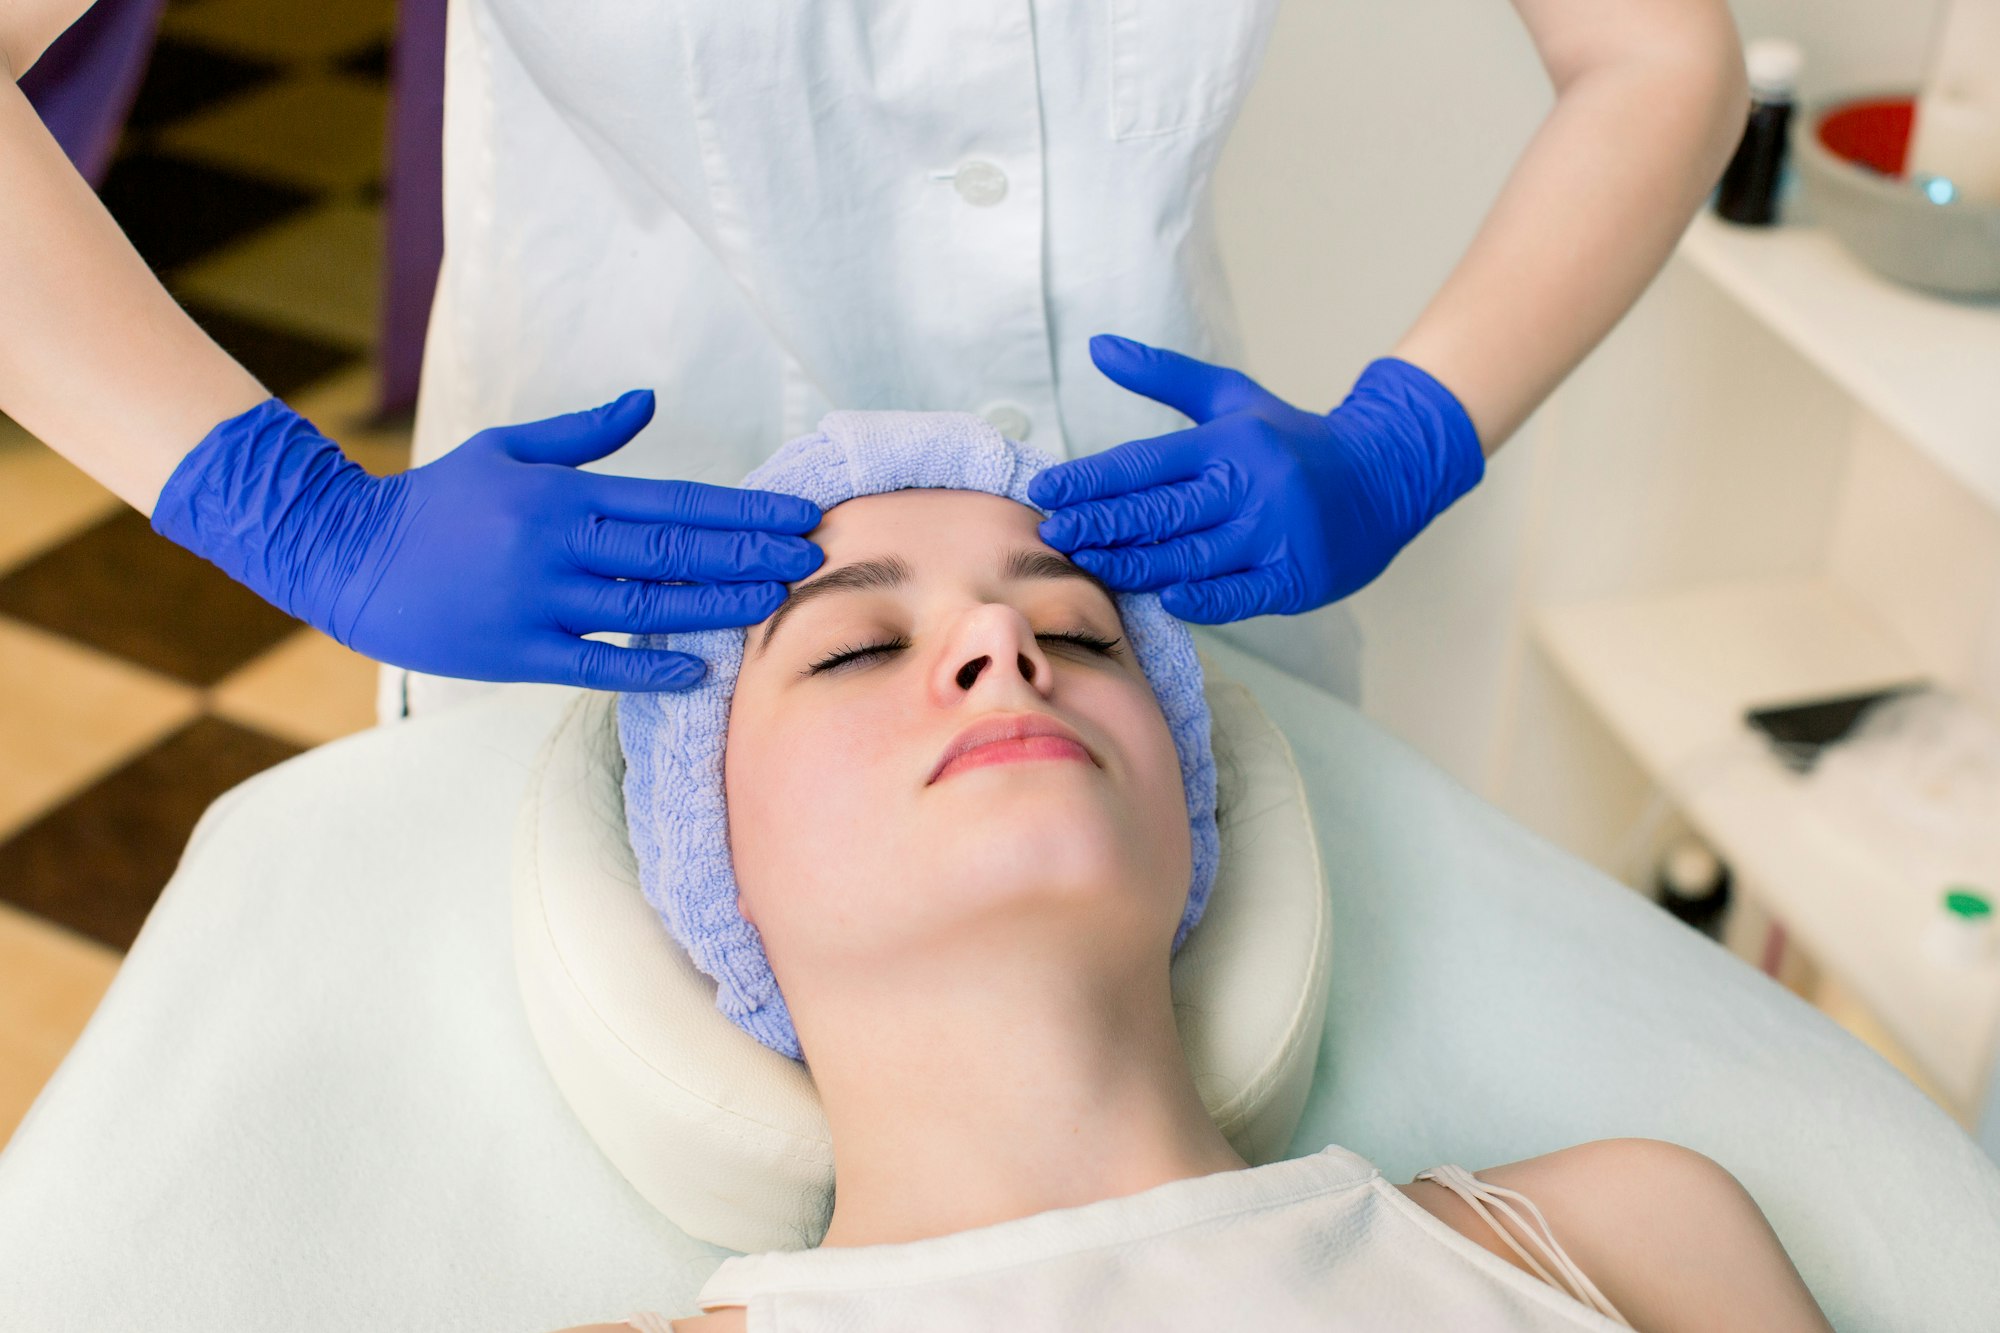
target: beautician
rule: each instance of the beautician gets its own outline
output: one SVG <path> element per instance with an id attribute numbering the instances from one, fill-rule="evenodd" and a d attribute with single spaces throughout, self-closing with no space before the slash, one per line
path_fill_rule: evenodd
<path id="1" fill-rule="evenodd" d="M 1044 538 L 1120 589 L 1158 588 L 1173 613 L 1208 624 L 1322 607 L 1357 590 L 1483 473 L 1484 462 L 1638 299 L 1721 172 L 1748 112 L 1741 49 L 1724 0 L 1514 0 L 1558 95 L 1460 263 L 1408 333 L 1326 414 L 1284 404 L 1243 375 L 1207 199 L 1219 149 L 1262 56 L 1277 0 L 851 0 L 747 4 L 678 0 L 611 6 L 535 0 L 463 0 L 450 11 L 445 106 L 445 252 L 429 332 L 410 472 L 371 478 L 211 341 L 159 285 L 12 84 L 87 6 L 82 0 L 11 0 L 0 12 L 0 293 L 0 410 L 273 604 L 393 668 L 391 716 L 520 679 L 616 689 L 680 689 L 700 677 L 700 661 L 580 637 L 757 623 L 820 561 L 810 503 L 729 485 L 832 407 L 970 410 L 1067 462 L 1036 479 Z"/>

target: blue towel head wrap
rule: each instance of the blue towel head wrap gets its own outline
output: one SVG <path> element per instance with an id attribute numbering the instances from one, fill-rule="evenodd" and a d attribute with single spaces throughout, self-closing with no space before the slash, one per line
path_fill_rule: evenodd
<path id="1" fill-rule="evenodd" d="M 617 721 L 626 764 L 623 786 L 628 827 L 643 894 L 700 970 L 717 981 L 717 1008 L 762 1044 L 795 1060 L 803 1059 L 796 1032 L 754 926 L 740 915 L 728 837 L 723 767 L 730 702 L 740 670 L 746 630 L 739 628 L 666 635 L 634 635 L 632 647 L 672 649 L 697 654 L 709 664 L 705 678 L 686 691 L 622 694 Z M 1045 513 L 1027 499 L 1027 482 L 1055 459 L 1003 436 L 981 417 L 964 413 L 835 411 L 822 418 L 820 432 L 792 440 L 744 478 L 743 486 L 802 496 L 826 509 L 858 496 L 915 488 L 974 490 L 1004 496 Z M 1125 634 L 1157 698 L 1176 748 L 1190 817 L 1193 870 L 1188 900 L 1171 949 L 1176 954 L 1205 909 L 1219 860 L 1215 771 L 1201 670 L 1189 631 L 1162 608 L 1157 594 L 1139 593 L 1116 597 Z"/>

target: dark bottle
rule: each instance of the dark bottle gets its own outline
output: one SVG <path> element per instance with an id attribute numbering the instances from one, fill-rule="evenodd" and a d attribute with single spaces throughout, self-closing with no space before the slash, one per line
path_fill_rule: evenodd
<path id="1" fill-rule="evenodd" d="M 1769 225 L 1777 221 L 1779 195 L 1786 159 L 1787 139 L 1797 78 L 1803 61 L 1799 46 L 1784 39 L 1766 38 L 1750 43 L 1745 52 L 1752 100 L 1746 130 L 1718 185 L 1714 210 L 1722 218 L 1742 225 Z"/>

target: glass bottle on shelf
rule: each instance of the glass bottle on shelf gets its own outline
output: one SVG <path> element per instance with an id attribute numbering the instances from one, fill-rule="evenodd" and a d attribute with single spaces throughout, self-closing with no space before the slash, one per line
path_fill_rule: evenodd
<path id="1" fill-rule="evenodd" d="M 1785 174 L 1789 126 L 1803 55 L 1797 44 L 1777 37 L 1752 41 L 1744 51 L 1752 99 L 1744 136 L 1721 178 L 1715 197 L 1715 213 L 1726 220 L 1745 225 L 1771 225 L 1778 221 L 1780 196 Z"/>

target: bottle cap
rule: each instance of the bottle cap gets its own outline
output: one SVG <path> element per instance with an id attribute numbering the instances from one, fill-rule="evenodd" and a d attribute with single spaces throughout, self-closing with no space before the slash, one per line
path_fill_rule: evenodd
<path id="1" fill-rule="evenodd" d="M 1956 885 L 1945 891 L 1944 904 L 1947 911 L 1959 917 L 1982 922 L 1991 917 L 1993 909 L 1990 900 L 1969 885 Z"/>
<path id="2" fill-rule="evenodd" d="M 1925 945 L 1935 960 L 1961 966 L 1978 966 L 1988 961 L 1993 955 L 1993 906 L 1988 896 L 1967 885 L 1953 885 L 1945 891 L 1942 901 L 1943 911 L 1933 920 Z"/>
<path id="3" fill-rule="evenodd" d="M 1678 842 L 1668 851 L 1661 868 L 1661 883 L 1666 892 L 1682 899 L 1697 900 L 1709 897 L 1719 889 L 1723 868 L 1714 853 L 1700 841 L 1690 838 Z"/>
<path id="4" fill-rule="evenodd" d="M 1789 98 L 1794 91 L 1803 63 L 1803 51 L 1794 41 L 1781 38 L 1762 38 L 1749 43 L 1745 49 L 1746 67 L 1751 94 L 1758 99 Z"/>

